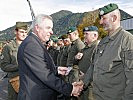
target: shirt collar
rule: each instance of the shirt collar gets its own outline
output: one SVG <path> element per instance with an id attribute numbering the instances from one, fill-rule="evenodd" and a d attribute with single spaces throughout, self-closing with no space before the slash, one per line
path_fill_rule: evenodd
<path id="1" fill-rule="evenodd" d="M 88 45 L 87 46 L 87 47 L 91 47 L 99 42 L 97 41 L 99 40 L 96 40 L 94 41 Z"/>
<path id="2" fill-rule="evenodd" d="M 120 28 L 117 28 L 115 32 L 112 33 L 109 37 L 109 39 L 114 40 L 119 33 L 122 29 L 122 27 L 118 27 Z"/>
<path id="3" fill-rule="evenodd" d="M 74 41 L 72 41 L 72 44 L 75 44 L 79 39 L 79 38 Z"/>

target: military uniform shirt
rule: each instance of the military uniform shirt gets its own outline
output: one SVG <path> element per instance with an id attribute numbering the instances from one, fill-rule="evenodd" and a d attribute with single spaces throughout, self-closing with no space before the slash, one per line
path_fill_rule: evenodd
<path id="1" fill-rule="evenodd" d="M 85 48 L 83 48 L 81 52 L 83 53 L 83 56 L 78 62 L 79 69 L 84 73 L 86 73 L 87 69 L 89 68 L 91 63 L 92 63 L 92 56 L 96 47 L 98 43 L 97 42 L 99 41 L 95 41 L 90 44 L 91 45 L 86 45 Z"/>
<path id="2" fill-rule="evenodd" d="M 62 54 L 60 58 L 60 66 L 67 66 L 66 63 L 67 65 L 68 52 L 68 48 L 69 50 L 70 45 L 66 46 L 64 46 Z"/>
<path id="3" fill-rule="evenodd" d="M 85 46 L 85 45 L 80 39 L 79 37 L 78 39 L 72 42 L 71 46 L 68 51 L 69 53 L 68 52 L 67 66 L 70 66 L 77 65 L 77 62 L 75 62 L 74 58 L 77 53 L 81 51 L 81 48 L 82 50 Z"/>
<path id="4" fill-rule="evenodd" d="M 61 58 L 63 52 L 64 46 L 62 48 L 61 46 L 58 54 L 57 57 L 57 65 L 60 66 L 61 66 L 60 62 Z"/>
<path id="5" fill-rule="evenodd" d="M 1 68 L 3 71 L 8 73 L 8 77 L 11 78 L 12 78 L 18 75 L 18 70 L 17 55 L 19 45 L 17 44 L 15 40 L 12 40 L 11 42 L 4 46 L 2 53 L 1 62 Z"/>
<path id="6" fill-rule="evenodd" d="M 133 35 L 128 32 L 124 30 L 120 27 L 110 36 L 106 36 L 104 39 L 103 38 L 99 44 L 95 54 L 94 61 L 93 84 L 94 82 L 94 94 L 96 98 L 96 100 L 133 100 Z"/>

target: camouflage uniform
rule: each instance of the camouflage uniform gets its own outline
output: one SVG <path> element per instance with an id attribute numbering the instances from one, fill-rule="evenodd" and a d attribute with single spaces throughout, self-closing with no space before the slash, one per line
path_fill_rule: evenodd
<path id="1" fill-rule="evenodd" d="M 5 72 L 7 72 L 7 76 L 9 79 L 9 80 L 14 77 L 17 76 L 18 76 L 18 70 L 17 55 L 19 45 L 17 44 L 15 40 L 13 40 L 5 46 L 4 47 L 2 52 L 1 61 L 1 69 Z M 8 100 L 17 100 L 17 94 L 14 90 L 9 81 L 8 84 Z"/>
<path id="2" fill-rule="evenodd" d="M 94 58 L 94 67 L 93 78 L 93 82 L 94 88 L 93 86 L 94 91 L 94 95 L 96 98 L 96 100 L 133 100 L 133 77 L 132 79 L 133 73 L 133 35 L 119 27 L 111 36 L 107 36 L 103 39 L 102 39 L 97 48 Z"/>
<path id="3" fill-rule="evenodd" d="M 26 37 L 27 36 L 27 32 L 26 31 L 28 27 L 28 24 L 25 22 L 16 22 L 16 29 L 15 27 L 16 35 L 17 40 L 16 38 L 16 40 L 12 40 L 11 42 L 4 46 L 2 53 L 1 60 L 1 69 L 5 72 L 7 73 L 7 78 L 8 76 L 9 80 L 19 75 L 18 73 L 18 69 L 17 54 L 19 45 L 16 41 L 18 40 L 18 42 L 21 36 L 22 38 L 21 34 L 22 36 L 21 32 L 22 33 L 24 34 L 22 35 Z M 17 94 L 10 83 L 8 81 L 8 100 L 17 100 Z M 20 29 L 25 30 L 23 31 L 19 31 Z M 22 41 L 23 40 L 19 41 L 22 42 Z"/>

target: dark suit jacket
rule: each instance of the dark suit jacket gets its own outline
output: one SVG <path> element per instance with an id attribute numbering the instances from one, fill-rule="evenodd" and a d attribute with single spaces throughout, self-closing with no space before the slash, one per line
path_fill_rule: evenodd
<path id="1" fill-rule="evenodd" d="M 48 53 L 47 49 L 45 47 L 41 42 L 38 37 L 31 33 L 22 43 L 19 48 L 18 53 L 18 60 L 20 79 L 20 90 L 18 96 L 18 100 L 57 100 L 57 98 L 56 98 L 58 93 L 61 93 L 67 96 L 70 96 L 72 89 L 72 85 L 68 83 L 66 83 L 61 79 L 57 76 L 57 71 L 54 64 L 52 59 Z"/>

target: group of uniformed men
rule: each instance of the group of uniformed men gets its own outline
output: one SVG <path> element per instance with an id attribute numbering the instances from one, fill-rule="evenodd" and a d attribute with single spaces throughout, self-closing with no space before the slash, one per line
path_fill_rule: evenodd
<path id="1" fill-rule="evenodd" d="M 132 79 L 133 73 L 133 36 L 129 33 L 120 27 L 120 13 L 117 4 L 109 4 L 99 9 L 100 23 L 107 32 L 108 30 L 108 35 L 103 39 L 99 43 L 98 36 L 98 28 L 95 26 L 90 26 L 84 27 L 83 31 L 84 37 L 84 41 L 80 40 L 78 31 L 76 27 L 70 27 L 67 33 L 58 38 L 55 37 L 50 39 L 47 43 L 47 49 L 53 60 L 56 66 L 61 66 L 69 68 L 69 72 L 64 76 L 59 76 L 64 80 L 71 83 L 76 82 L 83 80 L 84 84 L 84 89 L 79 97 L 75 97 L 67 98 L 60 94 L 57 100 L 115 100 L 133 100 L 133 77 Z M 1 69 L 8 73 L 8 78 L 10 79 L 14 77 L 19 75 L 18 72 L 17 56 L 17 52 L 18 48 L 22 41 L 26 38 L 27 34 L 27 24 L 23 22 L 17 22 L 15 31 L 16 35 L 16 39 L 12 41 L 4 47 L 1 58 Z M 17 94 L 14 90 L 9 81 L 8 86 L 8 100 L 17 100 Z M 92 86 L 94 91 L 94 95 L 92 92 Z M 92 81 L 93 78 L 93 83 Z"/>

